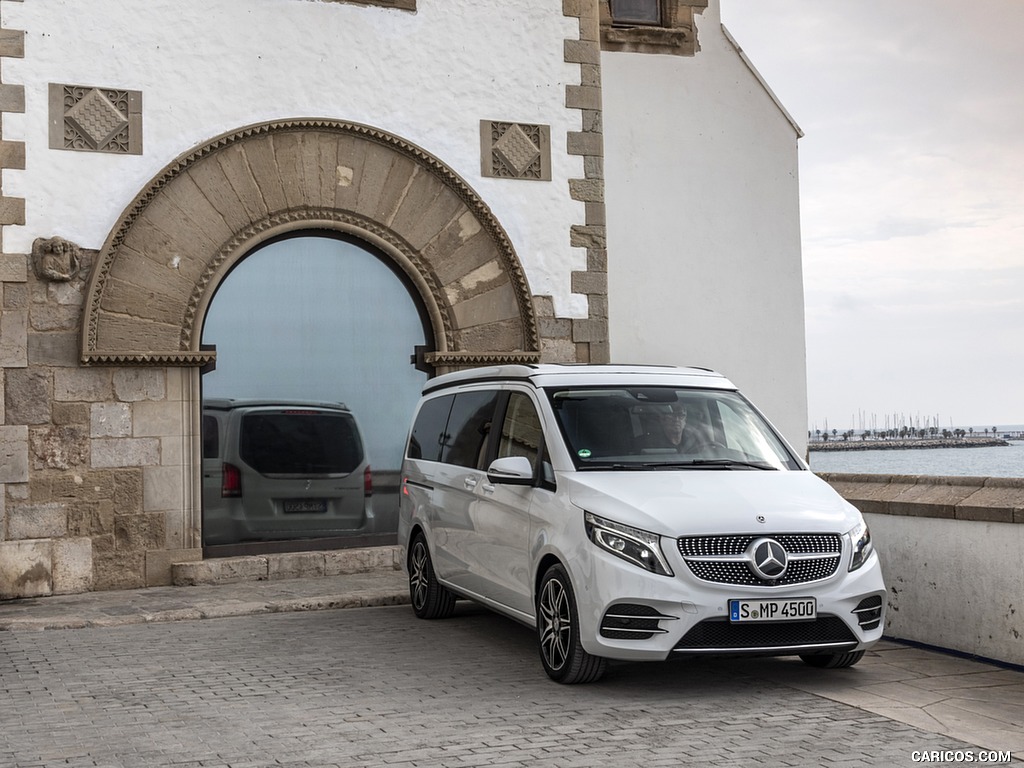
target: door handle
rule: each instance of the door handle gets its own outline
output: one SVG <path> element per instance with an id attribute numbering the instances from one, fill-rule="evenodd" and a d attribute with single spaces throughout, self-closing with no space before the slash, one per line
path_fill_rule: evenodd
<path id="1" fill-rule="evenodd" d="M 464 486 L 469 490 L 473 490 L 478 483 L 477 479 L 472 477 L 468 477 L 464 479 Z"/>

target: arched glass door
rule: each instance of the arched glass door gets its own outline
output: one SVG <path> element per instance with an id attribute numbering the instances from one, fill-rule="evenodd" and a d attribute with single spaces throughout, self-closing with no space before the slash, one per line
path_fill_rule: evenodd
<path id="1" fill-rule="evenodd" d="M 427 375 L 412 364 L 416 351 L 431 343 L 424 312 L 400 273 L 381 255 L 360 241 L 322 233 L 306 233 L 266 243 L 240 261 L 220 284 L 204 321 L 202 344 L 217 348 L 216 368 L 203 375 L 203 542 L 208 556 L 392 541 L 396 530 L 398 474 L 412 411 Z"/>

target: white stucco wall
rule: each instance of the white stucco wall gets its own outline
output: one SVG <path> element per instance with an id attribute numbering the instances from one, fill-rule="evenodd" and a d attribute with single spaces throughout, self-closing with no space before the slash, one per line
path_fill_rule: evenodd
<path id="1" fill-rule="evenodd" d="M 26 171 L 4 170 L 4 194 L 26 199 L 26 225 L 4 228 L 5 251 L 28 251 L 35 237 L 63 236 L 86 248 L 99 248 L 126 205 L 169 161 L 220 134 L 273 118 L 322 117 L 368 124 L 415 143 L 453 168 L 483 197 L 506 229 L 524 265 L 533 293 L 554 295 L 557 313 L 572 317 L 586 316 L 586 298 L 569 292 L 569 271 L 586 268 L 585 252 L 569 247 L 569 226 L 584 221 L 583 205 L 568 198 L 567 179 L 583 177 L 582 158 L 566 154 L 566 132 L 580 130 L 580 112 L 565 109 L 565 85 L 580 83 L 579 66 L 564 63 L 564 39 L 578 37 L 578 20 L 563 17 L 558 0 L 518 0 L 512 5 L 496 0 L 419 0 L 417 13 L 310 0 L 41 0 L 15 2 L 2 1 L 4 26 L 26 32 L 24 59 L 4 59 L 4 82 L 25 86 L 25 114 L 4 114 L 3 139 L 26 144 Z M 131 89 L 143 92 L 143 156 L 133 156 L 54 150 L 48 148 L 48 83 Z M 550 124 L 553 178 L 551 182 L 485 179 L 480 176 L 480 119 Z"/>
<path id="2" fill-rule="evenodd" d="M 688 364 L 717 368 L 742 388 L 802 453 L 806 444 L 806 371 L 797 167 L 798 130 L 720 28 L 717 0 L 697 18 L 700 50 L 695 57 L 602 53 L 611 359 L 616 362 Z"/>

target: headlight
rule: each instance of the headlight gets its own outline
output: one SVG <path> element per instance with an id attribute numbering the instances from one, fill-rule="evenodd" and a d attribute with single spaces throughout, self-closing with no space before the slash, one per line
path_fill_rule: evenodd
<path id="1" fill-rule="evenodd" d="M 850 571 L 854 571 L 862 566 L 870 555 L 873 550 L 870 533 L 867 525 L 863 520 L 854 528 L 847 535 L 852 547 L 852 555 L 849 568 Z"/>
<path id="2" fill-rule="evenodd" d="M 673 575 L 661 549 L 659 535 L 607 520 L 587 512 L 585 512 L 585 525 L 588 537 L 597 546 L 619 557 L 652 573 L 668 576 Z"/>

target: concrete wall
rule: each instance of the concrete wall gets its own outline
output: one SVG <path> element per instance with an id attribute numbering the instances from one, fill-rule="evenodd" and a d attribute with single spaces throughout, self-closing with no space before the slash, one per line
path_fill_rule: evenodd
<path id="1" fill-rule="evenodd" d="M 729 377 L 751 397 L 802 455 L 806 441 L 806 371 L 797 164 L 798 129 L 720 25 L 717 2 L 696 16 L 701 51 L 694 58 L 606 53 L 602 55 L 609 263 L 609 334 L 612 358 L 618 362 L 691 364 L 714 368 Z"/>
<path id="2" fill-rule="evenodd" d="M 825 474 L 823 478 L 864 513 L 881 559 L 890 596 L 886 635 L 1015 664 L 1024 664 L 1024 479 Z"/>

